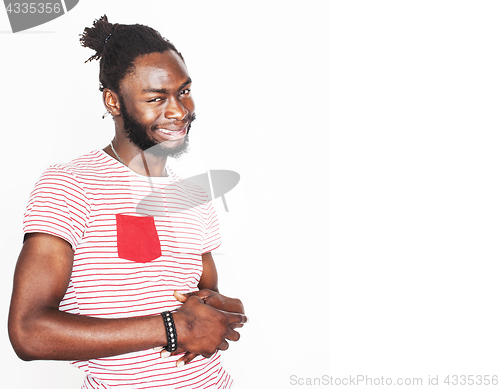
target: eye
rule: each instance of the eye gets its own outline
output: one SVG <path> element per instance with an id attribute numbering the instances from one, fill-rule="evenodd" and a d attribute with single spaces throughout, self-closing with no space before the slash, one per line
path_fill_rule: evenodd
<path id="1" fill-rule="evenodd" d="M 191 90 L 189 89 L 185 89 L 181 91 L 180 94 L 182 96 L 187 96 L 189 95 Z"/>
<path id="2" fill-rule="evenodd" d="M 157 97 L 155 98 L 154 98 L 147 100 L 148 104 L 150 101 L 151 103 L 155 102 L 159 102 L 163 100 L 161 99 L 163 98 Z"/>

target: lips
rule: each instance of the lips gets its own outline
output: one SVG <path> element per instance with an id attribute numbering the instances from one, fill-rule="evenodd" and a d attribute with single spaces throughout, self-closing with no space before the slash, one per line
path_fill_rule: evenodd
<path id="1" fill-rule="evenodd" d="M 186 134 L 187 124 L 180 128 L 177 127 L 173 128 L 157 128 L 156 131 L 160 136 L 166 140 L 174 140 L 183 138 Z"/>

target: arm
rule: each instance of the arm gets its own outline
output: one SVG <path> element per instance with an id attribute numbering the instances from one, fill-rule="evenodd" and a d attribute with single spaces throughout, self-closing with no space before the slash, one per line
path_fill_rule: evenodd
<path id="1" fill-rule="evenodd" d="M 20 358 L 25 360 L 40 359 L 60 359 L 64 360 L 83 359 L 111 356 L 156 346 L 160 343 L 166 341 L 166 337 L 163 333 L 162 322 L 159 317 L 108 320 L 75 315 L 59 311 L 59 304 L 67 289 L 72 269 L 73 259 L 73 251 L 69 243 L 55 236 L 37 233 L 27 235 L 17 263 L 14 279 L 14 285 L 9 316 L 9 334 L 14 349 Z"/>
<path id="2" fill-rule="evenodd" d="M 216 266 L 212 256 L 211 251 L 202 255 L 203 267 L 203 272 L 198 286 L 199 292 L 187 294 L 189 296 L 194 294 L 201 298 L 205 303 L 213 307 L 224 311 L 244 314 L 244 308 L 242 302 L 236 298 L 230 298 L 219 294 L 218 285 L 218 276 Z M 216 292 L 218 293 L 212 293 L 211 291 Z"/>
<path id="3" fill-rule="evenodd" d="M 67 289 L 73 265 L 73 251 L 69 243 L 62 239 L 48 234 L 36 233 L 27 235 L 16 267 L 8 324 L 10 340 L 19 358 L 26 360 L 39 359 L 72 360 L 97 358 L 137 351 L 166 344 L 167 340 L 161 315 L 140 318 L 108 319 L 96 318 L 66 313 L 59 310 L 59 304 Z M 194 295 L 173 315 L 178 334 L 178 342 L 181 347 L 194 350 L 198 353 L 209 356 L 227 339 L 236 340 L 240 336 L 231 329 L 231 323 L 245 321 L 244 315 L 228 314 L 207 306 Z"/>
<path id="4" fill-rule="evenodd" d="M 206 304 L 223 311 L 238 313 L 244 314 L 244 308 L 242 303 L 239 299 L 226 297 L 218 293 L 218 276 L 216 266 L 212 256 L 211 251 L 207 253 L 202 254 L 203 272 L 198 285 L 199 291 L 197 292 L 182 294 L 178 292 L 174 292 L 174 296 L 180 301 L 184 303 L 191 296 L 197 296 Z M 195 358 L 197 354 L 193 352 L 185 352 L 187 353 L 176 362 L 178 367 L 185 365 Z M 234 323 L 231 328 L 241 327 L 242 323 Z M 227 349 L 228 345 L 227 343 L 227 347 L 222 349 Z M 183 350 L 179 350 L 181 353 Z"/>
<path id="5" fill-rule="evenodd" d="M 203 271 L 198 284 L 198 289 L 200 290 L 205 289 L 209 289 L 219 293 L 218 286 L 218 276 L 216 266 L 212 256 L 211 251 L 206 253 L 202 254 L 202 259 Z"/>

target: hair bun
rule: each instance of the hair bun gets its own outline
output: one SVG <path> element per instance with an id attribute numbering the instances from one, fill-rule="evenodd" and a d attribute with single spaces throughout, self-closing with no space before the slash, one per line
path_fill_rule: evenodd
<path id="1" fill-rule="evenodd" d="M 82 46 L 87 47 L 97 52 L 86 61 L 97 60 L 101 58 L 106 44 L 111 35 L 115 29 L 117 24 L 113 24 L 109 23 L 106 14 L 99 19 L 93 22 L 93 27 L 86 27 L 81 35 L 80 40 Z"/>
<path id="2" fill-rule="evenodd" d="M 95 54 L 89 58 L 86 62 L 93 60 L 99 60 L 99 70 L 100 92 L 107 88 L 117 92 L 120 90 L 120 82 L 130 71 L 134 66 L 134 61 L 140 56 L 155 53 L 162 53 L 168 51 L 175 51 L 183 61 L 182 56 L 170 42 L 161 36 L 159 32 L 147 26 L 139 24 L 121 24 L 117 23 L 113 24 L 109 23 L 106 14 L 99 19 L 94 21 L 93 26 L 85 28 L 83 33 L 80 37 L 81 46 L 95 50 Z"/>

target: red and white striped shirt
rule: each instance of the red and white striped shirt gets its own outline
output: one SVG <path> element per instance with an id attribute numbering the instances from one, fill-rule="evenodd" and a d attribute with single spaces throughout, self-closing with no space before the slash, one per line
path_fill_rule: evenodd
<path id="1" fill-rule="evenodd" d="M 195 291 L 203 271 L 201 254 L 215 250 L 221 243 L 218 220 L 215 211 L 206 194 L 201 188 L 181 179 L 170 171 L 169 177 L 147 177 L 136 174 L 101 150 L 97 150 L 65 164 L 55 165 L 46 170 L 32 192 L 24 218 L 24 233 L 43 232 L 58 236 L 70 243 L 74 251 L 74 264 L 67 292 L 60 304 L 60 310 L 74 314 L 105 318 L 118 318 L 157 315 L 166 310 L 176 310 L 182 305 L 173 297 L 173 291 L 186 292 Z M 71 362 L 88 374 L 81 388 L 229 388 L 233 381 L 221 365 L 219 352 L 207 359 L 199 356 L 180 369 L 174 364 L 181 355 L 161 359 L 159 352 L 149 349 L 124 355 Z"/>

